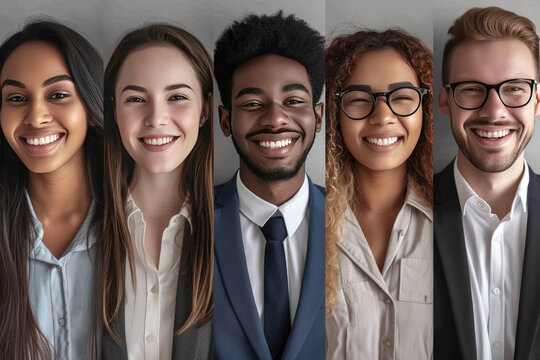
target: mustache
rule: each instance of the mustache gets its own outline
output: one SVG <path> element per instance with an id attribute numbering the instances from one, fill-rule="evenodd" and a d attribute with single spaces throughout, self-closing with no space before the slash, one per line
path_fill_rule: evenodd
<path id="1" fill-rule="evenodd" d="M 280 129 L 273 131 L 266 129 L 255 130 L 248 133 L 247 133 L 245 137 L 248 138 L 253 137 L 253 136 L 262 134 L 273 135 L 287 132 L 290 133 L 296 133 L 303 137 L 304 137 L 304 132 L 295 129 L 281 128 Z"/>
<path id="2" fill-rule="evenodd" d="M 519 128 L 521 124 L 517 121 L 513 120 L 499 120 L 493 121 L 485 119 L 473 119 L 465 121 L 464 126 L 469 128 L 473 127 L 490 126 L 499 126 L 504 127 Z"/>

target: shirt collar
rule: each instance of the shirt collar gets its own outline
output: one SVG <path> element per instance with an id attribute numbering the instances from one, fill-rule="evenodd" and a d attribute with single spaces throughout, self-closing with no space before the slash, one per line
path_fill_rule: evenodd
<path id="1" fill-rule="evenodd" d="M 68 247 L 62 256 L 75 251 L 85 251 L 91 248 L 96 241 L 95 236 L 91 233 L 88 232 L 93 214 L 95 210 L 96 205 L 93 199 L 88 212 L 81 226 Z M 35 254 L 39 253 L 38 249 L 42 243 L 44 233 L 42 225 L 35 213 L 28 191 L 25 190 L 25 194 L 30 211 L 33 229 L 34 241 L 33 253 Z"/>
<path id="2" fill-rule="evenodd" d="M 136 214 L 139 220 L 144 222 L 142 212 L 135 202 L 130 192 L 128 192 L 126 200 L 125 210 L 126 214 L 126 221 L 129 222 L 129 219 Z M 169 226 L 172 224 L 177 222 L 176 220 L 183 216 L 186 219 L 190 226 L 191 235 L 193 231 L 190 214 L 191 214 L 191 205 L 189 197 L 187 195 L 178 214 L 174 215 L 169 222 Z"/>
<path id="3" fill-rule="evenodd" d="M 404 204 L 407 204 L 415 208 L 421 212 L 431 221 L 433 221 L 433 208 L 432 204 L 428 203 L 428 202 L 421 193 L 419 188 L 412 176 L 409 176 L 406 196 Z"/>
<path id="4" fill-rule="evenodd" d="M 457 191 L 462 213 L 465 217 L 468 206 L 472 206 L 473 200 L 480 200 L 485 210 L 491 212 L 491 209 L 488 203 L 483 200 L 472 188 L 467 182 L 459 170 L 457 164 L 457 159 L 454 163 L 454 175 Z M 524 164 L 524 170 L 515 196 L 513 200 L 510 215 L 510 217 L 520 204 L 521 205 L 523 212 L 527 213 L 527 197 L 529 178 L 528 166 L 524 158 L 523 162 Z"/>
<path id="5" fill-rule="evenodd" d="M 289 237 L 293 235 L 300 225 L 308 209 L 309 199 L 309 185 L 307 175 L 304 176 L 304 180 L 300 188 L 293 197 L 283 204 L 279 206 L 270 203 L 257 196 L 243 184 L 238 171 L 236 181 L 239 200 L 239 210 L 251 221 L 260 227 L 264 226 L 268 219 L 278 212 L 283 216 L 288 235 Z"/>

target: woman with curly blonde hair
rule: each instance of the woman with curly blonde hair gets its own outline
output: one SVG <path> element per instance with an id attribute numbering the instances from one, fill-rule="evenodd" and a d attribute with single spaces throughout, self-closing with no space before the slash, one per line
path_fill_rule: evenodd
<path id="1" fill-rule="evenodd" d="M 432 77 L 432 54 L 418 39 L 400 30 L 393 29 L 381 32 L 365 30 L 335 38 L 326 51 L 327 98 L 326 159 L 326 248 L 327 358 L 390 359 L 424 359 L 432 357 L 432 187 L 433 183 L 432 156 Z"/>

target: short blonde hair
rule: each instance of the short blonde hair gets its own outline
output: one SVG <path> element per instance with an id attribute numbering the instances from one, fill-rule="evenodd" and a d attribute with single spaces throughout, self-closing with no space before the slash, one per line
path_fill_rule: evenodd
<path id="1" fill-rule="evenodd" d="M 450 59 L 456 47 L 462 43 L 473 42 L 491 41 L 511 38 L 520 40 L 528 47 L 534 59 L 537 78 L 539 70 L 539 39 L 536 33 L 535 26 L 532 21 L 524 17 L 498 7 L 488 7 L 484 8 L 472 8 L 465 12 L 462 16 L 455 20 L 453 25 L 448 31 L 451 37 L 445 45 L 443 56 L 443 70 L 442 77 L 444 85 L 448 84 L 450 68 Z"/>

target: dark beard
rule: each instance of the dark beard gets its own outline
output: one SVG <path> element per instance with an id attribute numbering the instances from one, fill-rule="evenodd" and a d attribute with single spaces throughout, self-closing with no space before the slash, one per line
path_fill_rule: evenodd
<path id="1" fill-rule="evenodd" d="M 271 182 L 282 181 L 287 180 L 296 176 L 304 164 L 306 160 L 307 156 L 313 145 L 315 138 L 315 133 L 311 143 L 301 155 L 293 169 L 289 170 L 281 168 L 276 169 L 271 171 L 266 171 L 253 162 L 240 149 L 237 145 L 233 135 L 231 134 L 232 141 L 240 158 L 257 177 L 263 181 L 267 182 Z"/>

